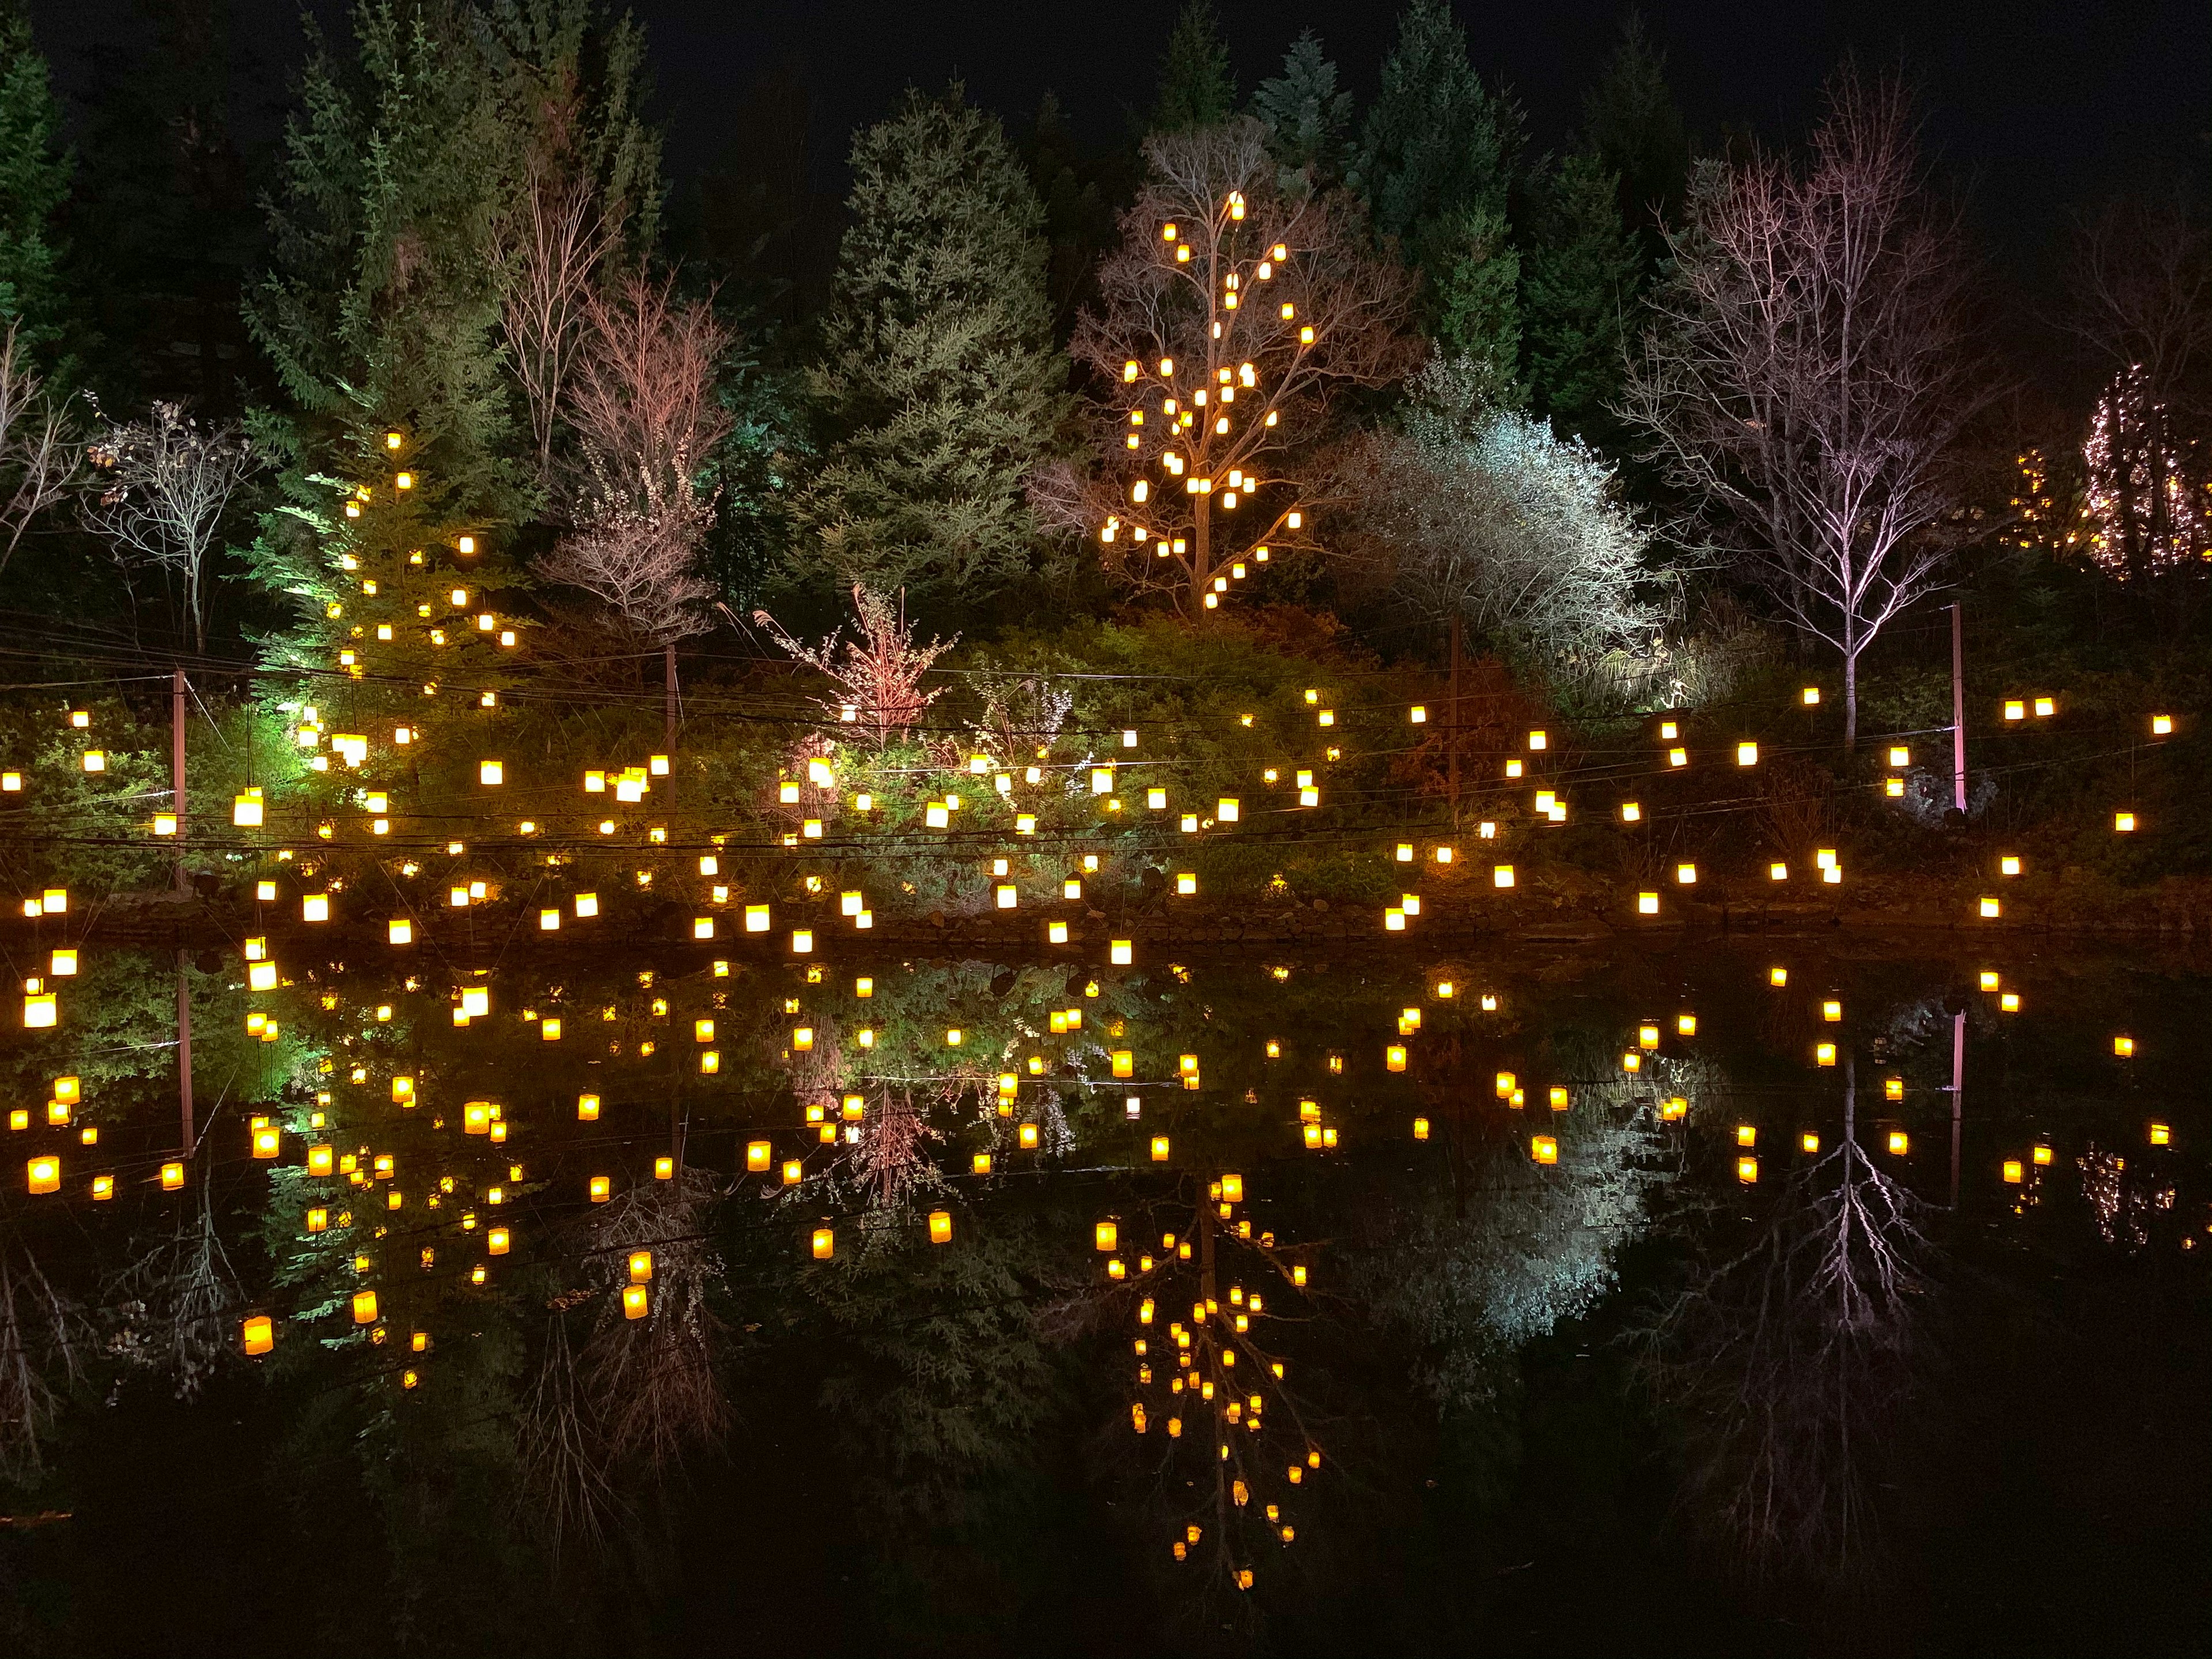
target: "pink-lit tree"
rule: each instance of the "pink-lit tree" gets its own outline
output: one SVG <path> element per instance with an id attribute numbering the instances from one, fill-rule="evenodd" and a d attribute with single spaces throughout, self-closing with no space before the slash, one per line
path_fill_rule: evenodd
<path id="1" fill-rule="evenodd" d="M 1937 585 L 1960 535 L 1962 435 L 1996 390 L 1970 336 L 1971 271 L 1955 210 L 1929 187 L 1905 90 L 1893 79 L 1869 83 L 1847 67 L 1836 79 L 1806 167 L 1755 146 L 1705 168 L 1692 190 L 1686 225 L 1669 237 L 1678 274 L 1653 297 L 1656 314 L 1632 374 L 1623 408 L 1671 483 L 1699 509 L 1701 531 L 1735 554 L 1799 629 L 1843 657 L 1847 744 L 1856 744 L 1858 664 L 1884 626 Z"/>
<path id="2" fill-rule="evenodd" d="M 671 283 L 633 275 L 611 295 L 591 295 L 586 303 L 586 334 L 574 367 L 568 413 L 582 451 L 573 511 L 576 526 L 538 566 L 549 580 L 581 588 L 600 600 L 622 633 L 665 653 L 669 742 L 674 743 L 677 642 L 709 627 L 705 605 L 714 590 L 698 571 L 698 556 L 713 517 L 713 496 L 700 489 L 700 475 L 714 446 L 729 429 L 730 416 L 714 398 L 716 365 L 730 338 L 705 303 L 678 301 Z"/>

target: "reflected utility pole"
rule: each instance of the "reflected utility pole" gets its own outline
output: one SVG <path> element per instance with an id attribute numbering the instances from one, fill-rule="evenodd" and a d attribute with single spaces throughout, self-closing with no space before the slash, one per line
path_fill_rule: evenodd
<path id="1" fill-rule="evenodd" d="M 1963 1075 L 1966 1016 L 1963 1011 L 1954 1014 L 1952 1077 L 1949 1206 L 1955 1212 L 1959 1200 L 1962 1125 Z"/>
<path id="2" fill-rule="evenodd" d="M 172 687 L 172 743 L 173 810 L 175 817 L 173 880 L 179 896 L 190 891 L 187 868 L 185 783 L 186 780 L 185 733 L 187 684 L 183 670 L 173 670 Z M 177 952 L 177 994 L 179 1100 L 181 1152 L 185 1158 L 192 1156 L 195 1142 L 188 949 L 181 945 Z"/>
<path id="3" fill-rule="evenodd" d="M 182 1153 L 189 1159 L 195 1147 L 194 1107 L 192 1081 L 191 1031 L 188 969 L 189 951 L 181 945 L 177 953 L 177 1011 L 179 1118 Z"/>
<path id="4" fill-rule="evenodd" d="M 1953 702 L 1954 706 L 1954 808 L 1963 816 L 1967 807 L 1966 738 L 1964 720 L 1962 617 L 1960 603 L 1951 603 Z"/>

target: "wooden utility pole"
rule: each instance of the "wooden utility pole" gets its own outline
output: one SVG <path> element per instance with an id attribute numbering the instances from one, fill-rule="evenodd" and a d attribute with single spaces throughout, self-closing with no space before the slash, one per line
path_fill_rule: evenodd
<path id="1" fill-rule="evenodd" d="M 1956 601 L 1951 604 L 1954 723 L 1954 807 L 1963 815 L 1967 808 L 1966 735 L 1964 723 L 1963 660 L 1961 605 Z"/>
<path id="2" fill-rule="evenodd" d="M 678 687 L 676 647 L 672 641 L 665 645 L 665 747 L 672 760 L 677 741 Z"/>
<path id="3" fill-rule="evenodd" d="M 1461 797 L 1460 760 L 1462 713 L 1461 701 L 1463 618 L 1455 609 L 1451 623 L 1449 655 L 1449 711 L 1448 725 L 1448 753 L 1449 782 L 1452 821 L 1455 830 L 1459 825 Z"/>
<path id="4" fill-rule="evenodd" d="M 179 1093 L 181 1151 L 188 1159 L 196 1148 L 192 1079 L 191 1032 L 187 950 L 180 947 L 177 953 L 177 1006 Z"/>
<path id="5" fill-rule="evenodd" d="M 172 741 L 173 809 L 176 821 L 174 836 L 174 887 L 179 894 L 188 891 L 186 839 L 185 785 L 185 755 L 186 681 L 182 669 L 177 669 L 173 675 L 173 721 Z"/>

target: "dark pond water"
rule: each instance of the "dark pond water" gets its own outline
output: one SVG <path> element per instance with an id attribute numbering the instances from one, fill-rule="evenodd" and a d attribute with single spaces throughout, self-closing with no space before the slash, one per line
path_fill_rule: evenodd
<path id="1" fill-rule="evenodd" d="M 1219 959 L 1123 968 L 889 959 L 783 963 L 509 951 L 479 963 L 345 963 L 276 938 L 263 963 L 87 946 L 58 991 L 58 1024 L 0 1041 L 15 1127 L 0 1222 L 0 1649 L 17 1654 L 338 1652 L 2185 1653 L 2207 1648 L 2212 978 L 2054 948 L 1919 960 L 1828 940 L 1688 941 L 1664 955 Z M 191 1007 L 193 1152 L 186 1159 L 176 1071 L 179 986 Z"/>

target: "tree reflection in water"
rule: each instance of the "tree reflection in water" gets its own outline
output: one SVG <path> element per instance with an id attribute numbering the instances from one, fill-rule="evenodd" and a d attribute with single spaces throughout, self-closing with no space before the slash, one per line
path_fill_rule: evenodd
<path id="1" fill-rule="evenodd" d="M 246 1298 L 218 1231 L 211 1188 L 204 1170 L 198 1185 L 198 1200 L 179 1217 L 173 1236 L 155 1243 L 117 1275 L 104 1297 L 118 1318 L 108 1341 L 109 1350 L 123 1358 L 163 1371 L 173 1379 L 177 1398 L 191 1400 L 236 1346 L 235 1311 Z"/>
<path id="2" fill-rule="evenodd" d="M 353 1561 L 344 1603 L 388 1595 L 390 1632 L 441 1630 L 550 1587 L 544 1621 L 582 1600 L 702 1595 L 681 1564 L 703 1516 L 738 1515 L 765 1555 L 780 1525 L 848 1540 L 855 1639 L 990 1647 L 1079 1579 L 1119 1595 L 1140 1646 L 1297 1645 L 1321 1602 L 1397 1572 L 1426 1571 L 1435 1607 L 1474 1620 L 1513 1596 L 1470 1571 L 1528 1559 L 1528 1488 L 1559 1504 L 1559 1439 L 1583 1458 L 1616 1413 L 1648 1431 L 1595 1340 L 1629 1312 L 1616 1280 L 1661 1269 L 1653 1213 L 1680 1213 L 1687 1280 L 1641 1331 L 1643 1370 L 1688 1453 L 1682 1506 L 1747 1576 L 1827 1585 L 1875 1565 L 1873 1510 L 1921 1364 L 1933 1266 L 1924 1210 L 1859 1118 L 1847 1063 L 1842 1139 L 1737 1188 L 1723 1100 L 1806 1033 L 1754 1034 L 1726 1007 L 1623 1063 L 1637 1012 L 1602 983 L 1554 1000 L 1488 964 L 1448 969 L 1506 996 L 1443 998 L 1358 961 L 1287 970 L 1246 962 L 1141 973 L 964 962 L 518 963 L 459 981 L 488 988 L 491 1014 L 457 1023 L 453 985 L 416 964 L 349 969 L 288 951 L 275 988 L 200 987 L 215 1077 L 246 1079 L 173 1188 L 173 1086 L 142 1059 L 170 1004 L 167 957 L 112 958 L 84 1020 L 20 1044 L 18 1089 L 82 1074 L 83 1113 L 15 1144 L 68 1157 L 66 1187 L 0 1203 L 0 1470 L 16 1513 L 175 1501 L 159 1458 L 118 1474 L 84 1449 L 112 1424 L 160 1445 L 222 1447 L 227 1479 Z M 2124 1249 L 2193 1200 L 2168 1158 L 2135 1152 L 2117 1117 L 2078 1139 L 2087 1215 Z M 1838 1073 L 1792 1068 L 1776 1097 L 1834 1111 Z M 1889 1023 L 1917 1118 L 1931 1072 Z M 282 1132 L 275 1157 L 248 1142 L 245 1114 Z M 252 1012 L 283 1027 L 279 1042 L 238 1036 Z M 1528 1085 L 1521 1109 L 1492 1086 L 1508 1067 Z"/>
<path id="3" fill-rule="evenodd" d="M 82 1376 L 89 1329 L 79 1305 L 53 1286 L 29 1248 L 18 1237 L 0 1238 L 0 1480 L 26 1485 L 45 1473 L 42 1442 L 55 1424 L 64 1391 Z"/>
<path id="4" fill-rule="evenodd" d="M 574 1224 L 584 1283 L 550 1301 L 544 1354 L 517 1418 L 517 1451 L 524 1483 L 556 1549 L 567 1536 L 596 1542 L 619 1510 L 617 1475 L 633 1467 L 659 1480 L 672 1474 L 686 1449 L 718 1443 L 733 1417 L 721 1378 L 726 1328 L 711 1303 L 726 1275 L 709 1232 L 713 1212 L 730 1188 L 715 1176 L 686 1166 L 667 1179 L 639 1183 Z M 635 1285 L 646 1291 L 644 1313 L 634 1316 L 623 1296 Z M 589 1334 L 579 1350 L 569 1327 L 578 1314 L 590 1318 Z"/>
<path id="5" fill-rule="evenodd" d="M 1699 1524 L 1747 1577 L 1847 1580 L 1868 1565 L 1878 1518 L 1874 1498 L 1896 1443 L 1896 1413 L 1912 1391 L 1923 1356 L 1919 1322 L 1932 1290 L 1933 1249 L 1925 1230 L 1928 1206 L 1875 1164 L 1858 1142 L 1855 1063 L 1847 1059 L 1840 1142 L 1789 1176 L 1769 1202 L 1747 1246 L 1701 1261 L 1646 1332 L 1645 1375 L 1660 1396 L 1680 1408 L 1689 1438 L 1686 1491 Z"/>

